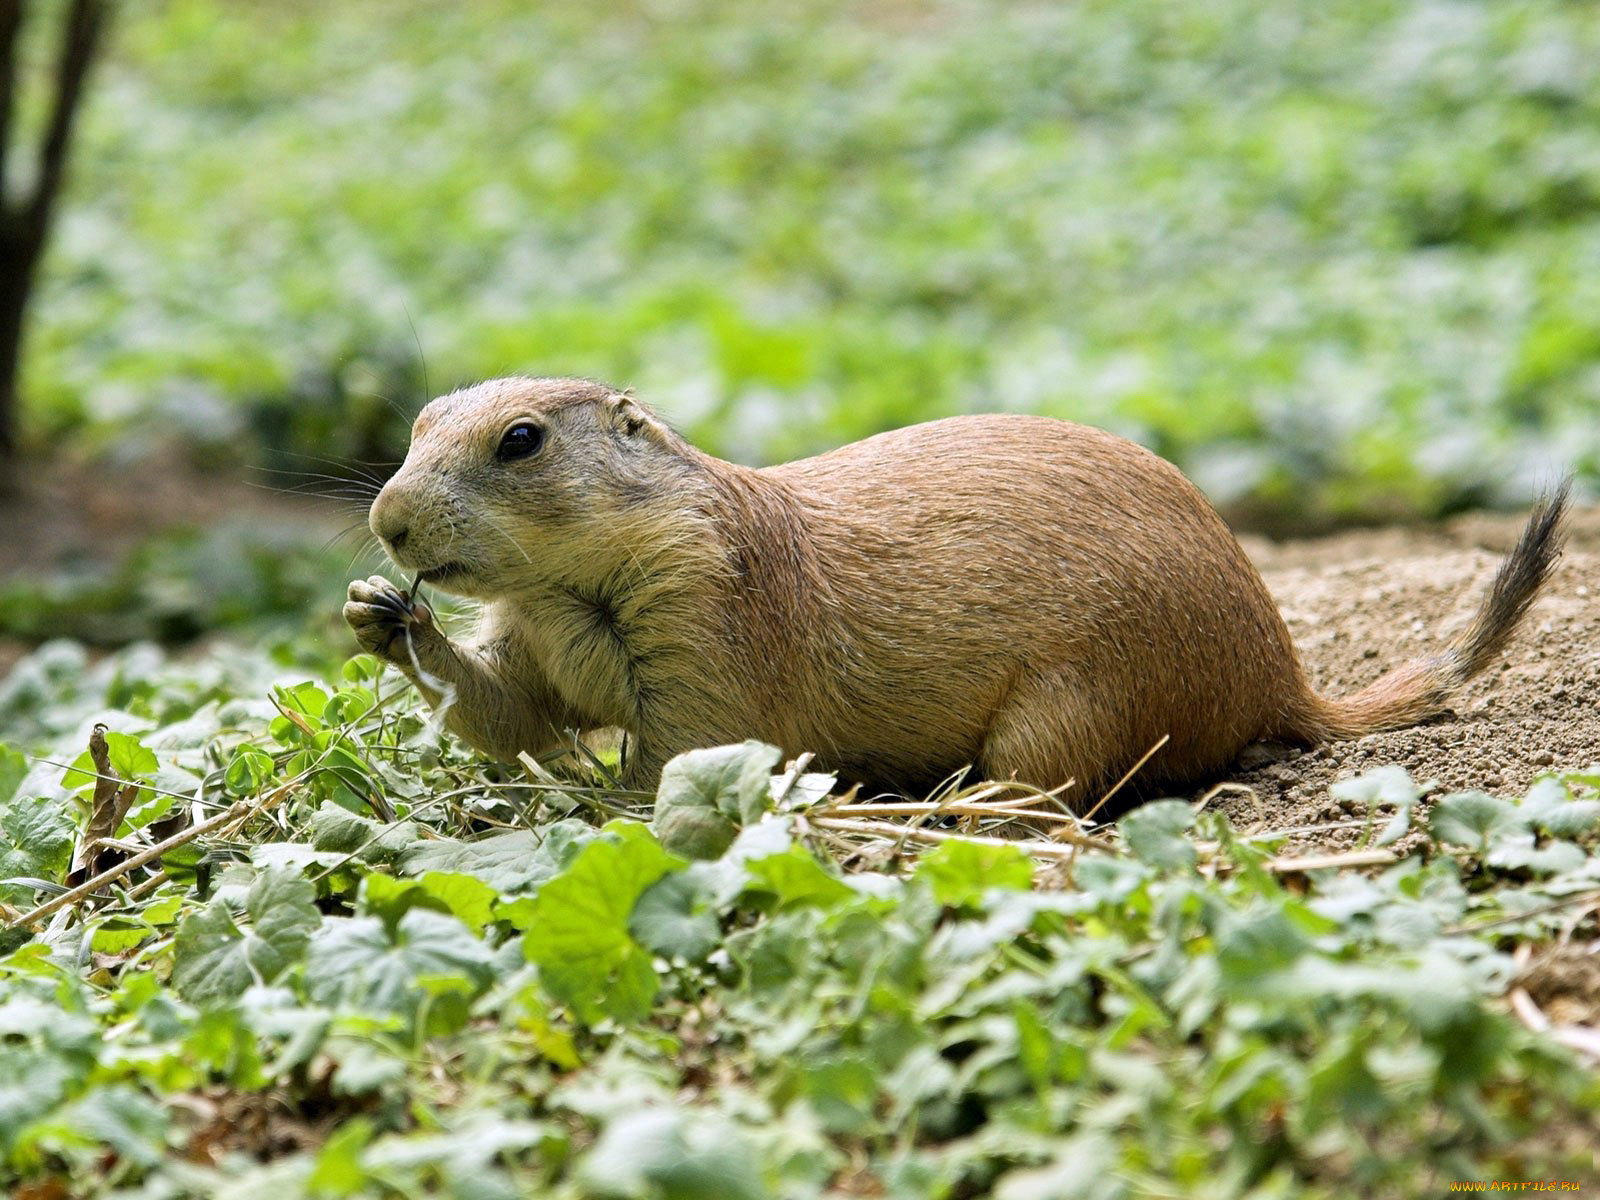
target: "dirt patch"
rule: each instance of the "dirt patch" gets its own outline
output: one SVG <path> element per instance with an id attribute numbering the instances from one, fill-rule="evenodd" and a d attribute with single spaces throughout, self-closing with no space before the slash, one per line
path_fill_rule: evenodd
<path id="1" fill-rule="evenodd" d="M 1328 786 L 1337 780 L 1390 762 L 1402 765 L 1420 782 L 1436 779 L 1443 790 L 1479 789 L 1504 794 L 1522 791 L 1539 773 L 1600 762 L 1600 718 L 1593 705 L 1600 683 L 1600 508 L 1573 514 L 1564 560 L 1501 661 L 1462 691 L 1451 715 L 1426 725 L 1301 752 L 1265 748 L 1250 751 L 1229 779 L 1248 786 L 1249 794 L 1220 795 L 1212 801 L 1244 829 L 1287 829 L 1355 817 L 1329 798 Z M 1483 589 L 1522 527 L 1523 517 L 1473 514 L 1433 527 L 1348 532 L 1322 539 L 1281 543 L 1244 539 L 1278 602 L 1315 687 L 1334 696 L 1355 690 L 1408 659 L 1434 652 L 1468 623 Z M 1362 830 L 1317 831 L 1290 844 L 1296 847 L 1338 849 L 1360 840 Z"/>
<path id="2" fill-rule="evenodd" d="M 1516 984 L 1525 990 L 1547 1019 L 1555 1024 L 1593 1027 L 1600 1023 L 1600 942 L 1558 942 L 1533 955 L 1529 964 L 1518 976 Z"/>
<path id="3" fill-rule="evenodd" d="M 229 519 L 303 531 L 309 541 L 329 538 L 362 517 L 365 506 L 340 498 L 296 492 L 342 489 L 346 485 L 311 474 L 287 476 L 249 468 L 205 469 L 177 448 L 169 447 L 125 461 L 112 456 L 91 457 L 67 453 L 11 465 L 0 463 L 0 490 L 0 588 L 15 579 L 96 574 L 120 563 L 148 537 L 180 528 L 201 528 Z M 0 634 L 0 678 L 33 647 L 26 642 Z"/>
<path id="4" fill-rule="evenodd" d="M 130 462 L 68 455 L 16 464 L 0 483 L 0 585 L 17 576 L 45 574 L 87 563 L 98 564 L 118 561 L 144 538 L 177 526 L 203 526 L 225 518 L 246 517 L 303 522 L 314 531 L 337 521 L 344 514 L 338 503 L 321 497 L 292 494 L 289 489 L 318 484 L 315 475 L 280 477 L 260 470 L 204 470 L 177 449 L 164 449 Z"/>

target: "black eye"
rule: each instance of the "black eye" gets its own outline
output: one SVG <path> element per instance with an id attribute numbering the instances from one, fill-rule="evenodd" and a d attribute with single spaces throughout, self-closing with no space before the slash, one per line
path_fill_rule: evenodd
<path id="1" fill-rule="evenodd" d="M 501 462 L 528 457 L 538 452 L 544 444 L 545 434 L 543 427 L 531 422 L 520 422 L 509 427 L 503 434 L 496 452 L 497 457 Z"/>

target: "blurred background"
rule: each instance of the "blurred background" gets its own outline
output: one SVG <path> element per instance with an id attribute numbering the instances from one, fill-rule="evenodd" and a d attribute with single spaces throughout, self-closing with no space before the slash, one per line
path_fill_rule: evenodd
<path id="1" fill-rule="evenodd" d="M 0 505 L 0 668 L 46 638 L 185 644 L 226 629 L 288 640 L 283 654 L 345 653 L 337 599 L 359 562 L 362 480 L 403 456 L 408 418 L 429 394 L 500 373 L 581 374 L 632 387 L 709 450 L 753 464 L 805 454 L 902 424 L 965 411 L 1018 410 L 1073 418 L 1122 432 L 1179 463 L 1237 526 L 1278 536 L 1522 503 L 1563 466 L 1593 490 L 1600 449 L 1600 5 L 1556 0 L 1191 0 L 1170 4 L 972 0 L 669 0 L 442 5 L 398 0 L 121 0 L 100 34 L 71 135 L 70 163 L 27 303 L 12 456 Z M 48 126 L 76 0 L 5 0 L 25 18 L 16 45 L 8 190 L 16 208 Z"/>

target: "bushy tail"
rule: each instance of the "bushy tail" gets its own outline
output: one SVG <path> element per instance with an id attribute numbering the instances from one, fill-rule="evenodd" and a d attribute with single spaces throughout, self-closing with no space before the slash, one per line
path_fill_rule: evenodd
<path id="1" fill-rule="evenodd" d="M 1410 726 L 1444 711 L 1451 695 L 1495 659 L 1512 635 L 1561 556 L 1563 539 L 1561 528 L 1571 482 L 1567 479 L 1538 503 L 1513 550 L 1501 564 L 1470 626 L 1440 654 L 1407 662 L 1356 693 L 1335 700 L 1309 693 L 1304 708 L 1290 716 L 1290 736 L 1312 743 L 1349 738 Z"/>

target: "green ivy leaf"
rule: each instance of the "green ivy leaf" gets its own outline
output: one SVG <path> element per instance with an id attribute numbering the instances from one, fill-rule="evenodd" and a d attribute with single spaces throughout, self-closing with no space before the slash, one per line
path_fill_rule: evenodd
<path id="1" fill-rule="evenodd" d="M 376 1011 L 414 1018 L 426 994 L 423 982 L 430 979 L 447 981 L 467 996 L 477 995 L 492 979 L 493 952 L 454 917 L 424 908 L 412 908 L 401 916 L 392 930 L 376 917 L 356 917 L 326 921 L 313 937 L 306 957 L 306 987 L 312 998 L 324 1006 Z"/>
<path id="2" fill-rule="evenodd" d="M 778 910 L 811 906 L 827 908 L 851 899 L 856 893 L 842 880 L 825 869 L 813 853 L 801 846 L 795 845 L 782 853 L 746 862 L 745 867 L 748 874 L 746 892 L 764 892 L 775 896 Z"/>
<path id="3" fill-rule="evenodd" d="M 632 1023 L 647 1016 L 659 985 L 648 953 L 631 937 L 629 919 L 642 892 L 681 862 L 665 851 L 646 827 L 636 822 L 614 821 L 605 827 L 605 835 L 584 846 L 568 869 L 542 887 L 533 902 L 524 941 L 525 956 L 539 967 L 541 982 L 553 999 L 568 1006 L 581 1021 L 591 1025 L 606 1017 Z"/>
<path id="4" fill-rule="evenodd" d="M 629 918 L 629 930 L 636 940 L 654 953 L 698 963 L 721 943 L 721 929 L 714 903 L 715 897 L 710 881 L 697 871 L 698 865 L 687 870 L 670 874 L 658 880 L 641 895 Z"/>
<path id="5" fill-rule="evenodd" d="M 1429 832 L 1439 842 L 1470 847 L 1481 852 L 1487 849 L 1496 835 L 1518 829 L 1522 821 L 1513 805 L 1482 792 L 1462 792 L 1441 797 L 1434 805 L 1429 815 Z"/>
<path id="6" fill-rule="evenodd" d="M 690 751 L 669 761 L 662 771 L 652 823 L 656 835 L 671 852 L 698 859 L 718 858 L 731 844 L 740 826 L 752 823 L 771 807 L 771 773 L 783 756 L 778 748 L 751 740 L 742 744 Z"/>
<path id="7" fill-rule="evenodd" d="M 504 896 L 533 891 L 568 867 L 597 835 L 595 829 L 576 819 L 562 819 L 536 831 L 518 831 L 471 841 L 444 839 L 416 842 L 406 847 L 400 855 L 401 870 L 408 875 L 419 875 L 431 871 L 465 874 L 478 878 Z"/>
<path id="8" fill-rule="evenodd" d="M 767 1200 L 770 1194 L 762 1180 L 758 1162 L 745 1136 L 728 1121 L 707 1117 L 694 1118 L 676 1109 L 646 1108 L 626 1113 L 610 1122 L 578 1169 L 579 1182 L 594 1195 L 632 1200 Z"/>
<path id="9" fill-rule="evenodd" d="M 1385 806 L 1391 806 L 1397 809 L 1373 843 L 1377 847 L 1387 846 L 1402 837 L 1409 828 L 1415 806 L 1422 792 L 1403 768 L 1390 764 L 1335 783 L 1329 789 L 1330 796 L 1337 801 L 1364 805 L 1370 814 Z"/>
<path id="10" fill-rule="evenodd" d="M 367 874 L 362 883 L 362 901 L 366 911 L 380 917 L 392 929 L 406 912 L 418 905 L 454 915 L 480 936 L 493 917 L 497 893 L 490 886 L 474 876 L 457 873 L 428 872 L 418 880 L 400 880 L 378 873 Z"/>
<path id="11" fill-rule="evenodd" d="M 0 801 L 0 899 L 19 904 L 30 904 L 32 895 L 31 889 L 4 884 L 3 880 L 15 877 L 30 877 L 54 881 L 63 877 L 69 868 L 75 833 L 73 821 L 60 803 L 45 797 L 16 796 Z"/>
<path id="12" fill-rule="evenodd" d="M 1144 863 L 1165 871 L 1191 867 L 1198 857 L 1195 847 L 1184 835 L 1193 823 L 1194 815 L 1190 804 L 1177 800 L 1161 800 L 1148 803 L 1128 813 L 1119 820 L 1117 826 L 1130 853 Z"/>
<path id="13" fill-rule="evenodd" d="M 927 882 L 940 904 L 949 907 L 976 906 L 989 889 L 1021 890 L 1032 889 L 1033 864 L 1020 849 L 1014 846 L 991 846 L 962 841 L 947 841 L 921 858 L 913 876 Z"/>
<path id="14" fill-rule="evenodd" d="M 174 981 L 182 997 L 203 1006 L 233 1001 L 255 982 L 268 983 L 305 956 L 308 942 L 322 920 L 315 904 L 315 886 L 296 871 L 280 869 L 261 872 L 251 886 L 244 904 L 249 928 L 241 929 L 227 903 L 220 897 L 182 921 L 175 939 Z"/>

